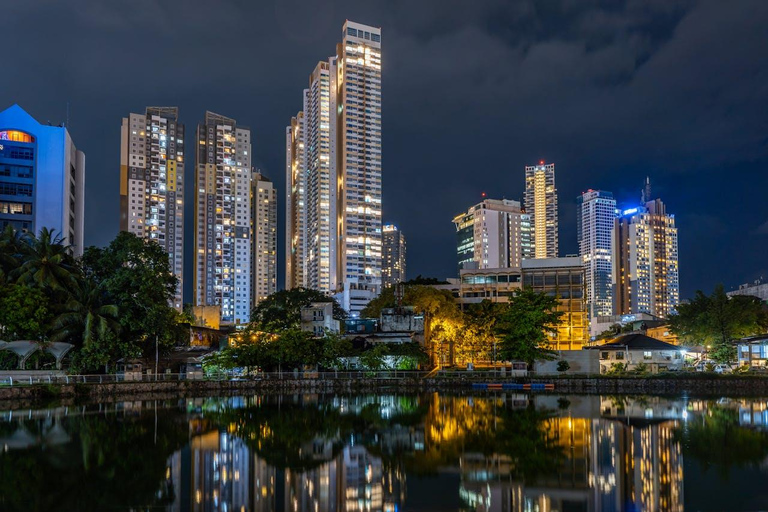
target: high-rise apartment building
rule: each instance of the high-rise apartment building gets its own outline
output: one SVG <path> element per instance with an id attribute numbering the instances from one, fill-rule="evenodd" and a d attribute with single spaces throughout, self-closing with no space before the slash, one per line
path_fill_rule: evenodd
<path id="1" fill-rule="evenodd" d="M 38 234 L 43 227 L 51 230 L 71 247 L 76 256 L 82 255 L 84 238 L 85 154 L 77 150 L 66 127 L 45 125 L 39 123 L 18 105 L 13 105 L 0 113 L 0 229 L 12 224 L 16 230 Z"/>
<path id="2" fill-rule="evenodd" d="M 457 234 L 457 257 L 459 270 L 472 268 L 476 269 L 495 268 L 520 268 L 524 253 L 530 248 L 530 224 L 527 214 L 523 213 L 519 201 L 486 199 L 453 218 Z"/>
<path id="3" fill-rule="evenodd" d="M 403 232 L 394 225 L 383 225 L 382 267 L 382 283 L 383 287 L 389 287 L 406 281 L 406 242 Z"/>
<path id="4" fill-rule="evenodd" d="M 198 125 L 196 138 L 195 243 L 194 299 L 196 306 L 220 306 L 221 324 L 243 324 L 249 322 L 251 301 L 251 262 L 253 249 L 251 235 L 251 137 L 249 129 L 238 125 L 234 119 L 206 111 L 204 122 Z"/>
<path id="5" fill-rule="evenodd" d="M 251 309 L 268 296 L 277 291 L 277 192 L 271 180 L 259 172 L 254 172 L 252 179 L 251 208 L 253 250 L 252 255 L 251 284 Z"/>
<path id="6" fill-rule="evenodd" d="M 181 311 L 183 298 L 184 192 L 184 125 L 178 122 L 178 107 L 147 107 L 144 114 L 131 113 L 128 118 L 122 118 L 121 137 L 120 187 L 120 229 L 160 244 L 168 254 L 171 269 L 179 282 L 172 305 Z"/>
<path id="7" fill-rule="evenodd" d="M 579 253 L 585 269 L 585 282 L 587 309 L 591 320 L 597 317 L 607 317 L 613 315 L 613 232 L 616 215 L 616 202 L 611 192 L 596 190 L 589 190 L 577 197 L 577 235 L 579 247 Z"/>
<path id="8" fill-rule="evenodd" d="M 287 286 L 303 286 L 336 295 L 343 307 L 354 315 L 379 293 L 381 286 L 382 251 L 381 189 L 381 29 L 347 21 L 343 26 L 342 42 L 337 45 L 335 55 L 317 64 L 303 93 L 303 111 L 296 116 L 286 130 L 286 173 L 290 189 L 288 193 L 286 245 Z"/>
<path id="9" fill-rule="evenodd" d="M 678 238 L 674 215 L 667 214 L 664 203 L 658 198 L 635 208 L 625 209 L 615 222 L 614 258 L 615 312 L 620 315 L 629 314 L 648 313 L 664 319 L 674 312 L 679 302 Z M 650 198 L 650 194 L 647 190 L 643 195 L 644 199 Z"/>
<path id="10" fill-rule="evenodd" d="M 527 258 L 553 258 L 558 256 L 558 213 L 557 190 L 555 186 L 555 164 L 546 164 L 542 161 L 539 165 L 526 166 L 526 186 L 524 196 L 524 202 L 525 212 L 530 216 L 532 239 L 532 246 L 530 251 L 522 257 Z"/>
<path id="11" fill-rule="evenodd" d="M 286 278 L 285 285 L 286 289 L 309 286 L 306 280 L 306 205 L 306 169 L 304 161 L 304 136 L 305 132 L 304 111 L 291 119 L 291 125 L 286 128 L 286 194 L 285 198 L 286 220 L 285 252 L 286 264 Z"/>

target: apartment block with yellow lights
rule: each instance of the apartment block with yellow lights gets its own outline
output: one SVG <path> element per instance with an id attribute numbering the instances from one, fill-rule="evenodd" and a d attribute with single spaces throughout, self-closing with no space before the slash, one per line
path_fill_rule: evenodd
<path id="1" fill-rule="evenodd" d="M 343 26 L 341 43 L 337 44 L 335 55 L 318 63 L 309 77 L 308 87 L 303 92 L 303 109 L 286 129 L 286 177 L 290 189 L 287 193 L 286 263 L 288 287 L 303 286 L 336 295 L 342 306 L 354 315 L 380 292 L 382 281 L 381 138 L 381 29 L 348 21 Z"/>
<path id="2" fill-rule="evenodd" d="M 178 122 L 179 112 L 177 107 L 147 107 L 144 114 L 132 113 L 122 120 L 121 135 L 120 192 L 120 229 L 160 244 L 168 254 L 171 268 L 179 282 L 172 305 L 178 309 L 182 309 L 183 293 L 184 199 L 184 125 Z"/>
<path id="3" fill-rule="evenodd" d="M 254 172 L 252 176 L 251 205 L 252 214 L 251 218 L 252 238 L 253 242 L 251 276 L 251 309 L 261 301 L 277 291 L 277 192 L 272 181 L 260 172 Z"/>
<path id="4" fill-rule="evenodd" d="M 395 225 L 383 225 L 382 266 L 382 287 L 393 286 L 401 282 L 406 282 L 406 241 L 405 237 L 401 230 Z"/>
<path id="5" fill-rule="evenodd" d="M 524 205 L 526 214 L 530 216 L 532 239 L 531 249 L 522 257 L 527 258 L 554 258 L 559 256 L 558 225 L 558 207 L 557 190 L 555 184 L 555 163 L 547 164 L 542 160 L 538 165 L 526 166 L 525 171 L 526 185 L 524 195 Z"/>
<path id="6" fill-rule="evenodd" d="M 635 208 L 625 209 L 615 223 L 614 258 L 615 313 L 621 315 L 648 313 L 660 318 L 666 318 L 674 312 L 680 300 L 678 257 L 678 237 L 674 215 L 667 214 L 665 204 L 659 199 L 655 199 Z"/>
<path id="7" fill-rule="evenodd" d="M 251 303 L 251 265 L 252 259 L 251 212 L 251 135 L 249 129 L 238 125 L 235 120 L 212 112 L 206 112 L 204 122 L 198 125 L 196 143 L 195 238 L 194 306 L 220 306 L 222 324 L 239 325 L 249 322 Z"/>
<path id="8" fill-rule="evenodd" d="M 307 242 L 306 217 L 306 178 L 305 155 L 305 116 L 303 110 L 291 119 L 291 124 L 286 129 L 286 184 L 285 207 L 286 217 L 285 258 L 286 264 L 285 285 L 286 289 L 309 286 L 306 278 L 307 272 L 306 248 Z"/>

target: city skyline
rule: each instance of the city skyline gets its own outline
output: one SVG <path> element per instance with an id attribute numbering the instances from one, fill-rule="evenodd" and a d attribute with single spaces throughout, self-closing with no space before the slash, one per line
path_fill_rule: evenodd
<path id="1" fill-rule="evenodd" d="M 522 198 L 521 166 L 541 159 L 557 162 L 560 200 L 560 255 L 577 253 L 573 197 L 590 188 L 612 190 L 621 208 L 636 205 L 637 185 L 649 173 L 680 229 L 681 299 L 721 281 L 729 289 L 768 273 L 759 251 L 766 242 L 768 212 L 760 198 L 768 156 L 762 141 L 765 94 L 743 95 L 744 85 L 767 58 L 753 51 L 768 13 L 764 4 L 747 2 L 739 10 L 704 2 L 676 5 L 662 11 L 648 5 L 641 14 L 621 4 L 613 14 L 630 28 L 602 27 L 611 37 L 600 39 L 596 28 L 573 23 L 606 12 L 599 8 L 527 13 L 507 20 L 520 34 L 514 39 L 485 22 L 491 18 L 489 6 L 445 14 L 445 24 L 433 24 L 420 5 L 405 19 L 402 9 L 384 13 L 373 6 L 344 4 L 311 20 L 291 18 L 283 6 L 231 17 L 234 6 L 206 7 L 179 26 L 171 50 L 214 52 L 222 43 L 207 34 L 197 40 L 191 27 L 203 20 L 226 20 L 234 31 L 249 18 L 257 27 L 230 60 L 279 37 L 285 48 L 264 56 L 273 73 L 245 71 L 240 85 L 226 89 L 210 80 L 179 80 L 187 61 L 180 62 L 174 72 L 159 73 L 168 61 L 151 57 L 144 61 L 154 76 L 151 86 L 138 75 L 116 78 L 120 63 L 153 42 L 153 21 L 147 13 L 128 13 L 119 7 L 103 6 L 94 11 L 86 1 L 76 13 L 54 6 L 45 14 L 22 4 L 9 7 L 17 22 L 9 28 L 11 37 L 45 40 L 58 34 L 58 47 L 27 54 L 36 44 L 6 58 L 6 65 L 19 70 L 14 80 L 0 85 L 1 109 L 16 102 L 41 121 L 64 122 L 70 102 L 69 129 L 79 149 L 88 154 L 89 180 L 86 192 L 86 245 L 104 245 L 118 232 L 117 175 L 119 120 L 129 112 L 142 112 L 146 105 L 178 105 L 182 123 L 193 127 L 206 109 L 232 116 L 254 130 L 255 163 L 284 192 L 284 124 L 297 109 L 295 84 L 305 82 L 308 70 L 336 43 L 343 17 L 382 27 L 387 37 L 383 87 L 388 98 L 384 134 L 384 222 L 398 224 L 409 236 L 409 273 L 444 277 L 454 275 L 454 234 L 448 218 L 486 192 L 489 197 Z M 99 72 L 62 74 L 62 52 L 73 52 L 77 62 L 97 62 Z M 127 52 L 105 27 L 134 30 L 141 43 Z M 463 68 L 444 64 L 468 52 L 487 56 Z M 706 20 L 718 20 L 718 26 L 738 32 L 740 37 L 724 40 L 712 32 Z M 621 43 L 634 33 L 647 37 L 647 45 L 639 48 Z M 459 94 L 478 76 L 497 76 L 498 82 L 480 80 L 471 95 Z M 79 45 L 72 34 L 90 33 L 99 44 Z M 497 59 L 508 59 L 512 78 L 493 67 Z M 610 53 L 580 51 L 587 40 Z M 419 151 L 419 144 L 451 148 L 446 151 Z M 719 89 L 714 106 L 703 100 Z M 542 69 L 552 75 L 541 89 Z M 574 26 L 555 38 L 556 27 Z M 691 46 L 709 49 L 689 56 Z M 710 203 L 716 195 L 721 206 L 713 210 Z M 192 252 L 185 253 L 185 264 L 193 261 Z M 721 266 L 727 256 L 733 264 Z M 31 59 L 37 66 L 22 66 Z"/>

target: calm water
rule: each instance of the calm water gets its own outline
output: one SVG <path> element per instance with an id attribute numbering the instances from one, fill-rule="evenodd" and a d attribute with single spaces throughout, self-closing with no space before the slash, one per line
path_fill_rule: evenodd
<path id="1" fill-rule="evenodd" d="M 296 395 L 277 397 L 200 398 L 166 402 L 125 402 L 118 405 L 0 411 L 0 511 L 100 511 L 104 510 L 341 512 L 346 511 L 539 511 L 702 510 L 735 511 L 768 509 L 768 399 L 667 399 L 648 397 L 522 395 L 508 394 L 461 396 L 426 394 L 419 395 L 345 396 Z"/>

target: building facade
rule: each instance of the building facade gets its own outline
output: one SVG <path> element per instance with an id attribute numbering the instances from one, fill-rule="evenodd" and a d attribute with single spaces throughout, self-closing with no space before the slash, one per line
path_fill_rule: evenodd
<path id="1" fill-rule="evenodd" d="M 768 301 L 768 283 L 765 283 L 761 280 L 757 280 L 752 283 L 747 283 L 739 285 L 738 289 L 730 291 L 726 293 L 729 296 L 742 295 L 758 297 L 760 300 L 764 302 Z"/>
<path id="2" fill-rule="evenodd" d="M 259 172 L 254 172 L 252 176 L 251 202 L 252 220 L 251 234 L 253 243 L 251 277 L 251 310 L 261 301 L 277 291 L 277 192 L 272 181 Z"/>
<path id="3" fill-rule="evenodd" d="M 577 235 L 579 247 L 579 252 L 585 271 L 585 285 L 587 308 L 590 320 L 613 315 L 613 232 L 616 215 L 616 202 L 611 192 L 597 190 L 590 190 L 577 197 Z"/>
<path id="4" fill-rule="evenodd" d="M 659 198 L 636 208 L 626 209 L 615 221 L 614 259 L 615 313 L 619 315 L 648 313 L 660 318 L 666 318 L 674 312 L 680 300 L 678 258 L 678 239 L 674 215 L 667 214 L 665 205 Z"/>
<path id="5" fill-rule="evenodd" d="M 303 111 L 296 116 L 286 130 L 286 172 L 290 189 L 288 193 L 286 244 L 287 287 L 303 286 L 336 295 L 342 306 L 354 315 L 380 292 L 382 275 L 381 144 L 381 29 L 348 21 L 343 25 L 342 41 L 337 45 L 335 55 L 318 63 L 310 76 L 308 88 L 303 92 Z"/>
<path id="6" fill-rule="evenodd" d="M 457 235 L 457 258 L 459 270 L 466 268 L 504 268 L 511 267 L 520 268 L 523 256 L 531 248 L 529 217 L 523 213 L 519 202 L 505 199 L 499 200 L 487 199 L 470 208 L 465 212 L 454 217 L 453 221 Z"/>
<path id="7" fill-rule="evenodd" d="M 221 324 L 235 325 L 247 323 L 250 317 L 251 263 L 252 256 L 251 221 L 251 141 L 249 129 L 238 125 L 234 119 L 206 111 L 204 122 L 198 125 L 197 132 L 195 210 L 195 245 L 194 298 L 195 306 L 219 306 L 221 310 Z"/>
<path id="8" fill-rule="evenodd" d="M 383 225 L 383 232 L 382 259 L 382 287 L 389 287 L 406 281 L 406 240 L 404 235 L 400 229 L 393 225 Z"/>
<path id="9" fill-rule="evenodd" d="M 85 158 L 83 151 L 78 151 L 66 127 L 44 125 L 39 123 L 18 105 L 13 105 L 0 113 L 0 229 L 10 225 L 19 231 L 38 234 L 43 227 L 51 230 L 71 247 L 76 256 L 82 255 L 84 240 Z"/>
<path id="10" fill-rule="evenodd" d="M 179 282 L 172 305 L 181 311 L 183 299 L 184 195 L 184 125 L 178 122 L 178 107 L 147 107 L 144 114 L 131 113 L 128 117 L 122 119 L 121 134 L 120 189 L 120 230 L 129 232 L 141 238 L 151 240 L 162 246 L 169 256 L 170 267 Z"/>
<path id="11" fill-rule="evenodd" d="M 589 342 L 589 319 L 586 308 L 584 278 L 584 268 L 579 257 L 564 257 L 562 258 L 533 259 L 523 260 L 522 274 L 524 287 L 530 287 L 533 291 L 557 297 L 561 300 L 557 310 L 562 312 L 561 323 L 557 326 L 557 331 L 550 339 L 550 345 L 553 350 L 579 350 Z"/>
<path id="12" fill-rule="evenodd" d="M 526 166 L 525 170 L 526 182 L 524 197 L 525 212 L 530 216 L 532 239 L 532 248 L 523 258 L 554 258 L 558 256 L 559 248 L 558 243 L 558 211 L 557 190 L 555 184 L 555 167 L 554 163 L 546 164 L 542 161 L 539 165 Z"/>
<path id="13" fill-rule="evenodd" d="M 285 197 L 286 227 L 285 245 L 286 275 L 285 286 L 287 290 L 298 287 L 308 287 L 306 276 L 306 202 L 306 176 L 304 159 L 305 151 L 304 136 L 305 130 L 304 114 L 302 110 L 291 121 L 291 125 L 286 128 L 286 193 Z"/>

